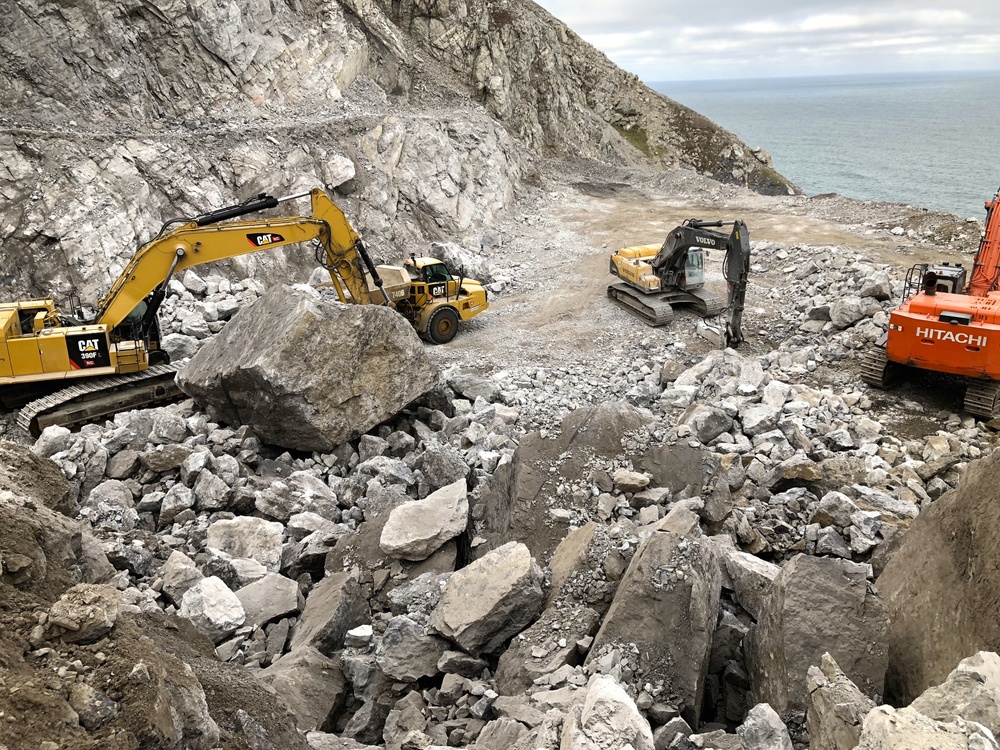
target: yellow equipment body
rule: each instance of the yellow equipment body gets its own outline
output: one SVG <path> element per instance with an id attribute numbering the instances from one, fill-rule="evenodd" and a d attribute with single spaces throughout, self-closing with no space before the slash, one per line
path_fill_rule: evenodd
<path id="1" fill-rule="evenodd" d="M 459 319 L 467 320 L 487 309 L 486 292 L 478 281 L 455 279 L 441 261 L 423 257 L 417 266 L 375 266 L 346 216 L 320 188 L 282 199 L 262 195 L 246 203 L 166 224 L 158 235 L 139 249 L 105 295 L 98 302 L 94 319 L 83 322 L 62 314 L 52 298 L 0 304 L 0 397 L 9 409 L 69 383 L 105 376 L 136 374 L 135 381 L 150 379 L 141 375 L 153 367 L 166 365 L 170 358 L 161 350 L 157 312 L 166 292 L 167 283 L 174 274 L 197 265 L 282 246 L 310 242 L 315 245 L 317 261 L 330 272 L 330 283 L 343 303 L 390 305 L 407 317 L 418 331 L 439 344 L 453 339 Z M 229 220 L 308 195 L 311 200 L 312 215 Z M 105 403 L 99 414 L 83 415 L 91 419 L 138 406 L 123 398 L 121 404 Z M 166 395 L 142 396 L 138 405 L 178 395 L 171 382 Z M 78 396 L 94 399 L 105 395 L 99 385 L 79 390 Z M 39 411 L 20 421 L 35 433 L 40 429 Z M 448 278 L 431 283 L 420 275 L 432 268 Z M 161 380 L 171 379 L 175 369 L 163 369 Z M 118 377 L 115 387 L 122 388 L 132 381 Z"/>

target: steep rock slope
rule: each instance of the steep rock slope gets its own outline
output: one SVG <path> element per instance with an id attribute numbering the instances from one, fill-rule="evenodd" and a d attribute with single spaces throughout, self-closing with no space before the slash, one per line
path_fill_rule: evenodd
<path id="1" fill-rule="evenodd" d="M 543 153 L 577 155 L 618 164 L 652 163 L 693 169 L 723 182 L 741 184 L 764 194 L 793 193 L 795 188 L 773 170 L 767 153 L 750 149 L 731 134 L 702 116 L 643 85 L 636 76 L 615 66 L 607 57 L 532 2 L 524 0 L 458 0 L 454 2 L 425 4 L 411 1 L 387 3 L 397 24 L 435 56 L 455 69 L 467 83 L 473 96 L 520 138 Z"/>

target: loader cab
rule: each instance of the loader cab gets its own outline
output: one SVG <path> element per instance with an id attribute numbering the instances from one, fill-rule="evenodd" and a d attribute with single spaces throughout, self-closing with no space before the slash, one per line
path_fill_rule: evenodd
<path id="1" fill-rule="evenodd" d="M 444 263 L 437 259 L 424 257 L 420 258 L 412 256 L 403 263 L 413 282 L 426 284 L 428 294 L 432 297 L 449 297 L 458 294 L 457 281 Z"/>

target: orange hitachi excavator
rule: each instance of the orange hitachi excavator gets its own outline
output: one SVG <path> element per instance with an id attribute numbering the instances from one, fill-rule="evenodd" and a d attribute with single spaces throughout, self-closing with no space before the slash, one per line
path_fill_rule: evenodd
<path id="1" fill-rule="evenodd" d="M 966 380 L 965 409 L 971 414 L 989 419 L 997 413 L 1000 393 L 1000 214 L 997 210 L 1000 194 L 999 189 L 993 199 L 985 204 L 987 213 L 985 230 L 975 257 L 970 280 L 966 283 L 966 270 L 961 264 L 915 265 L 907 274 L 902 303 L 890 314 L 888 331 L 867 355 L 862 366 L 862 380 L 878 388 L 887 388 L 905 377 L 907 367 L 961 376 Z"/>

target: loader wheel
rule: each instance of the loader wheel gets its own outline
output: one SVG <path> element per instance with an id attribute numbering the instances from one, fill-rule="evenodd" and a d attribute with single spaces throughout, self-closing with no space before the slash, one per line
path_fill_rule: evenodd
<path id="1" fill-rule="evenodd" d="M 431 316 L 428 326 L 428 335 L 433 342 L 437 344 L 443 344 L 448 343 L 453 340 L 457 332 L 459 319 L 458 315 L 454 309 L 450 307 L 442 307 Z"/>

